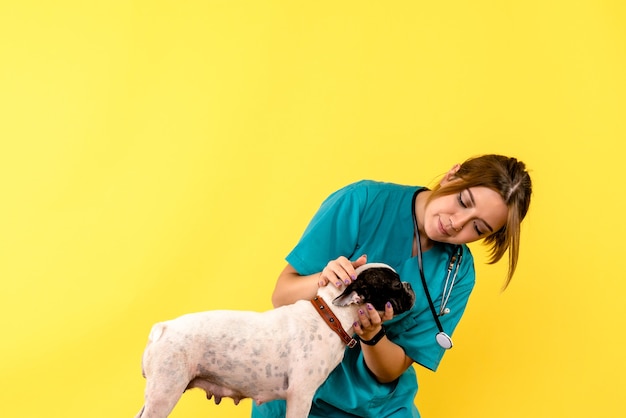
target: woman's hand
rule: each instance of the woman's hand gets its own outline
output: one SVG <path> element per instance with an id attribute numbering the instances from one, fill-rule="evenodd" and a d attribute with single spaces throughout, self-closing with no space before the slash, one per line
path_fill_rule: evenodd
<path id="1" fill-rule="evenodd" d="M 370 344 L 364 343 L 361 344 L 362 351 L 366 365 L 380 383 L 386 383 L 393 382 L 413 364 L 413 360 L 406 355 L 403 348 L 391 341 L 383 334 L 381 338 L 374 342 L 370 341 L 381 331 L 383 322 L 393 318 L 393 309 L 391 304 L 387 303 L 382 317 L 379 313 L 369 302 L 364 308 L 359 310 L 357 320 L 354 324 L 355 333 L 363 340 L 372 342 Z"/>
<path id="2" fill-rule="evenodd" d="M 367 262 L 367 255 L 363 255 L 353 262 L 351 262 L 348 258 L 341 256 L 334 260 L 331 260 L 321 272 L 319 278 L 319 287 L 325 286 L 329 283 L 339 288 L 344 285 L 348 285 L 356 279 L 356 269 Z"/>
<path id="3" fill-rule="evenodd" d="M 363 255 L 355 261 L 351 262 L 345 257 L 340 257 L 329 262 L 322 272 L 304 276 L 300 275 L 289 263 L 284 269 L 279 276 L 272 295 L 272 302 L 275 307 L 291 304 L 299 300 L 310 300 L 316 295 L 318 288 L 326 285 L 330 283 L 337 287 L 351 283 L 356 277 L 355 269 L 367 262 L 367 255 Z"/>
<path id="4" fill-rule="evenodd" d="M 357 321 L 354 324 L 355 333 L 362 339 L 368 341 L 378 334 L 381 329 L 383 322 L 393 318 L 393 309 L 390 303 L 386 304 L 384 313 L 381 317 L 378 311 L 369 302 L 361 309 L 359 309 Z"/>

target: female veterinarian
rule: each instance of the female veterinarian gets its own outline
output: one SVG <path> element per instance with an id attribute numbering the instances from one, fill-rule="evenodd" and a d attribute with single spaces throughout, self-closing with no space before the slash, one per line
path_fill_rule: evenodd
<path id="1" fill-rule="evenodd" d="M 413 310 L 394 317 L 392 309 L 388 307 L 382 316 L 375 310 L 363 308 L 355 320 L 355 331 L 361 342 L 354 349 L 346 348 L 345 357 L 317 392 L 310 413 L 310 417 L 420 417 L 413 401 L 417 391 L 416 373 L 411 366 L 414 362 L 435 371 L 445 351 L 452 345 L 448 334 L 452 334 L 462 315 L 475 281 L 475 273 L 472 255 L 465 244 L 482 239 L 491 249 L 490 264 L 499 261 L 508 249 L 509 255 L 508 284 L 516 268 L 520 239 L 520 224 L 529 209 L 532 185 L 524 164 L 516 159 L 498 155 L 483 155 L 454 166 L 433 189 L 370 181 L 362 181 L 338 190 L 325 200 L 296 246 L 287 257 L 288 264 L 278 278 L 273 295 L 273 305 L 279 306 L 314 297 L 319 286 L 341 286 L 355 280 L 355 269 L 368 261 L 386 263 L 395 269 L 403 280 L 410 282 L 417 296 Z M 285 401 L 279 400 L 253 407 L 252 418 L 270 418 L 285 417 Z"/>

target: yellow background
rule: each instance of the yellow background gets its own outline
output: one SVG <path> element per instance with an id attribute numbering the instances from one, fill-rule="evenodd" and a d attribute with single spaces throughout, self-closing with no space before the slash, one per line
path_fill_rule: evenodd
<path id="1" fill-rule="evenodd" d="M 479 282 L 455 338 L 455 345 L 436 374 L 419 369 L 420 387 L 417 402 L 424 417 L 626 417 L 624 348 L 626 307 L 624 154 L 626 95 L 626 11 L 622 0 L 389 2 L 373 1 L 59 1 L 2 1 L 0 8 L 0 301 L 0 406 L 4 417 L 131 417 L 141 408 L 144 384 L 139 363 L 151 323 L 193 311 L 221 308 L 255 310 L 269 309 L 271 290 L 285 258 L 323 198 L 339 187 L 361 178 L 429 185 L 455 163 L 477 154 L 494 152 L 517 156 L 529 165 L 535 185 L 534 199 L 524 228 L 520 265 L 510 289 L 500 294 L 506 265 L 486 266 L 483 246 L 475 245 Z M 197 390 L 185 394 L 171 417 L 248 417 L 249 400 L 235 407 L 228 398 L 217 408 Z"/>

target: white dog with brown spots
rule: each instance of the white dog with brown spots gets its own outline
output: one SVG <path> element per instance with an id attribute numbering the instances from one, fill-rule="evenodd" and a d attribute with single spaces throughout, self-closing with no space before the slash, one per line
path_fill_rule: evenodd
<path id="1" fill-rule="evenodd" d="M 333 286 L 320 287 L 315 301 L 301 301 L 262 313 L 256 312 L 219 310 L 188 314 L 173 320 L 155 324 L 150 332 L 149 341 L 143 356 L 143 373 L 146 378 L 145 403 L 136 418 L 167 418 L 186 389 L 201 388 L 218 404 L 223 397 L 232 397 L 236 405 L 242 398 L 252 398 L 257 404 L 277 399 L 286 399 L 286 418 L 304 418 L 308 415 L 315 392 L 342 359 L 347 345 L 357 343 L 350 337 L 359 306 L 368 301 L 378 310 L 383 311 L 385 302 L 391 302 L 395 315 L 410 310 L 416 297 L 409 284 L 402 282 L 393 269 L 383 264 L 371 263 L 357 268 L 357 279 L 342 291 Z M 331 304 L 336 315 L 332 318 Z"/>

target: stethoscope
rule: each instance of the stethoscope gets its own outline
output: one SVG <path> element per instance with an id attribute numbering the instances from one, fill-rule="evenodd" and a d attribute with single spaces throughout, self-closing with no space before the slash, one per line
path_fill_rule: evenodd
<path id="1" fill-rule="evenodd" d="M 443 290 L 439 314 L 437 314 L 434 304 L 430 295 L 424 273 L 422 259 L 422 251 L 415 207 L 417 195 L 421 191 L 426 189 L 420 189 L 414 193 L 412 204 L 412 210 L 415 234 L 417 245 L 417 258 L 419 271 L 425 294 L 427 298 L 432 315 L 439 331 L 436 336 L 436 341 L 442 348 L 447 349 L 452 348 L 453 344 L 450 336 L 444 332 L 439 317 L 449 313 L 450 309 L 446 307 L 456 280 L 461 263 L 463 254 L 463 247 L 457 244 L 455 250 L 451 256 L 448 265 L 446 278 Z M 454 274 L 451 273 L 454 269 Z"/>

